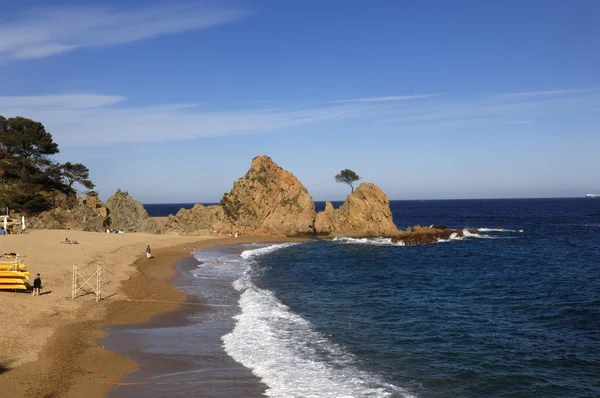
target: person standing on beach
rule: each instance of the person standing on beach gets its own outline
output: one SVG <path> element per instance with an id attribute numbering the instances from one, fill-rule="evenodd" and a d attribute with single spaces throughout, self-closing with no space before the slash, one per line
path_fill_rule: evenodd
<path id="1" fill-rule="evenodd" d="M 151 249 L 149 245 L 148 245 L 146 249 L 146 254 L 148 259 L 152 258 L 151 251 Z"/>
<path id="2" fill-rule="evenodd" d="M 40 290 L 42 286 L 42 283 L 41 278 L 39 273 L 37 273 L 33 284 L 33 290 L 32 295 L 35 296 L 39 296 L 40 294 Z"/>

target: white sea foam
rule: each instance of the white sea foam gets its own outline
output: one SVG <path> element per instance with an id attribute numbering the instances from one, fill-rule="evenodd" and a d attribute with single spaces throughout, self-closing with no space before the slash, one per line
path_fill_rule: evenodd
<path id="1" fill-rule="evenodd" d="M 360 238 L 340 237 L 336 237 L 332 240 L 344 244 L 357 244 L 379 246 L 405 246 L 405 243 L 401 240 L 396 242 L 392 242 L 391 238 Z M 453 240 L 459 241 L 468 238 L 497 239 L 489 235 L 483 234 L 472 233 L 467 229 L 462 230 L 463 236 L 459 236 L 456 232 L 452 233 L 448 239 L 437 239 L 437 243 L 455 241 Z"/>
<path id="2" fill-rule="evenodd" d="M 376 376 L 359 370 L 354 366 L 355 358 L 340 347 L 312 328 L 311 323 L 293 312 L 269 291 L 257 288 L 246 280 L 237 284 L 236 288 L 246 287 L 239 301 L 242 313 L 236 316 L 236 324 L 232 332 L 222 337 L 226 352 L 237 361 L 249 368 L 268 386 L 266 394 L 271 397 L 356 397 L 361 396 L 382 397 L 399 396 L 412 397 L 404 389 L 385 383 Z"/>
<path id="3" fill-rule="evenodd" d="M 252 257 L 263 255 L 267 254 L 286 247 L 297 245 L 297 243 L 283 243 L 281 244 L 277 244 L 264 247 L 257 249 L 247 250 L 242 252 L 240 256 L 244 259 L 248 259 Z"/>
<path id="4" fill-rule="evenodd" d="M 403 241 L 393 242 L 391 238 L 362 238 L 340 237 L 336 237 L 332 240 L 344 244 L 359 244 L 379 246 L 403 246 L 405 245 Z"/>
<path id="5" fill-rule="evenodd" d="M 239 304 L 242 312 L 234 317 L 236 322 L 233 331 L 222 337 L 225 350 L 232 358 L 249 368 L 268 386 L 266 394 L 271 397 L 356 397 L 360 396 L 381 397 L 399 396 L 412 397 L 405 389 L 383 382 L 377 375 L 359 370 L 356 364 L 356 358 L 315 330 L 310 322 L 292 311 L 271 292 L 257 287 L 251 281 L 252 266 L 257 257 L 293 245 L 286 243 L 244 251 L 240 256 L 246 260 L 247 270 L 232 285 L 241 293 Z"/>
<path id="6" fill-rule="evenodd" d="M 437 239 L 438 243 L 454 241 L 458 241 L 471 238 L 482 239 L 497 239 L 497 238 L 489 235 L 483 234 L 479 234 L 470 232 L 467 228 L 462 230 L 463 235 L 459 236 L 456 232 L 452 233 L 448 239 Z"/>
<path id="7" fill-rule="evenodd" d="M 483 227 L 485 228 L 478 228 L 478 231 L 481 232 L 523 232 L 523 229 L 516 230 L 512 229 L 493 228 L 487 228 Z"/>

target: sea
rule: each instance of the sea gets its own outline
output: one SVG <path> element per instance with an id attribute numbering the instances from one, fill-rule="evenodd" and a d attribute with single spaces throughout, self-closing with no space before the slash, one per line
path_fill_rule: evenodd
<path id="1" fill-rule="evenodd" d="M 563 199 L 523 199 L 390 201 L 395 223 L 401 228 L 417 225 L 444 225 L 458 229 L 476 228 L 480 232 L 412 248 L 386 239 L 340 238 L 299 243 L 247 244 L 200 250 L 184 264 L 179 264 L 180 278 L 174 282 L 191 297 L 186 308 L 152 324 L 107 328 L 106 344 L 141 363 L 141 367 L 123 380 L 134 384 L 114 387 L 109 397 L 195 396 L 359 397 L 600 397 L 600 198 L 567 198 Z M 175 214 L 182 205 L 145 205 L 151 215 Z"/>

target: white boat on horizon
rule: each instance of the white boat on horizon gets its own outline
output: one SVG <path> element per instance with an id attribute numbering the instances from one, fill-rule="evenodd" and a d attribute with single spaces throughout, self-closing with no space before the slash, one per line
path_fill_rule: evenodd
<path id="1" fill-rule="evenodd" d="M 600 197 L 600 194 L 586 194 L 586 197 L 594 198 L 595 197 Z"/>

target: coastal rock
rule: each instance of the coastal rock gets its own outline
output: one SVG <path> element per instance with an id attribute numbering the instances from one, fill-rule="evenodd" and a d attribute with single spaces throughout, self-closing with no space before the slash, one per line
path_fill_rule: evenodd
<path id="1" fill-rule="evenodd" d="M 160 229 L 156 222 L 150 218 L 142 203 L 132 198 L 129 194 L 118 189 L 115 194 L 108 199 L 106 203 L 108 210 L 108 214 L 107 223 L 111 229 L 118 229 L 127 232 L 136 232 L 159 233 Z"/>
<path id="2" fill-rule="evenodd" d="M 208 235 L 218 231 L 227 230 L 231 226 L 223 222 L 226 218 L 222 207 L 218 205 L 205 207 L 201 204 L 197 204 L 191 209 L 182 209 L 174 216 L 170 214 L 163 229 L 163 233 L 181 234 L 189 234 Z"/>
<path id="3" fill-rule="evenodd" d="M 108 216 L 108 209 L 104 204 L 97 196 L 93 195 L 87 195 L 84 202 L 93 212 L 104 219 Z"/>
<path id="4" fill-rule="evenodd" d="M 344 203 L 337 210 L 328 201 L 325 211 L 317 213 L 315 223 L 315 229 L 318 234 L 329 235 L 364 236 L 393 236 L 399 233 L 393 220 L 388 198 L 382 190 L 372 183 L 361 183 L 357 189 L 347 197 Z"/>
<path id="5" fill-rule="evenodd" d="M 231 191 L 222 198 L 221 203 L 225 217 L 223 225 L 229 224 L 233 230 L 246 234 L 278 236 L 294 236 L 314 233 L 314 223 L 316 214 L 313 200 L 304 185 L 291 173 L 281 168 L 267 156 L 258 156 L 253 159 L 249 170 L 244 176 L 235 182 Z"/>
<path id="6" fill-rule="evenodd" d="M 399 231 L 399 233 L 391 237 L 393 243 L 401 242 L 407 246 L 411 246 L 435 243 L 441 240 L 448 240 L 454 238 L 459 238 L 465 236 L 465 231 L 457 229 L 450 229 L 446 226 L 442 226 L 422 227 L 418 225 L 413 227 L 409 227 L 406 231 Z M 479 233 L 478 229 L 469 228 L 467 232 L 474 235 Z"/>
<path id="7" fill-rule="evenodd" d="M 321 212 L 317 213 L 315 220 L 315 231 L 320 234 L 324 235 L 328 235 L 332 232 L 331 229 L 331 216 L 333 216 L 334 208 L 331 202 L 327 201 L 325 205 L 325 210 Z"/>
<path id="8" fill-rule="evenodd" d="M 94 202 L 94 206 L 100 206 L 93 209 L 82 198 L 76 198 L 66 209 L 67 201 L 64 202 L 63 207 L 58 207 L 44 212 L 35 217 L 30 217 L 27 224 L 29 228 L 40 229 L 40 228 L 49 229 L 64 229 L 102 232 L 105 227 L 105 216 L 102 216 L 102 209 L 106 210 L 97 197 L 98 202 Z"/>

